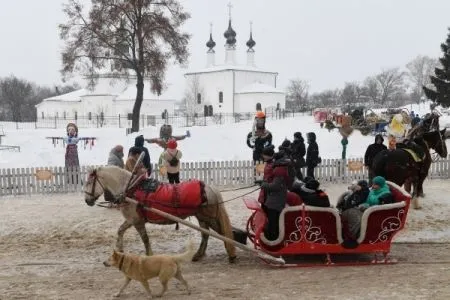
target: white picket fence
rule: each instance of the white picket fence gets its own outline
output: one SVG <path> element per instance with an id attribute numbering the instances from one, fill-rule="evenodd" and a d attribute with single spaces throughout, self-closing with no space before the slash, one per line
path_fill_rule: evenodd
<path id="1" fill-rule="evenodd" d="M 14 168 L 0 169 L 0 196 L 10 195 L 39 194 L 81 192 L 83 183 L 86 179 L 88 167 L 82 165 L 79 169 L 67 170 L 63 167 Z M 208 184 L 212 184 L 219 187 L 241 187 L 253 185 L 255 178 L 255 167 L 252 161 L 219 161 L 215 162 L 183 162 L 181 166 L 180 180 L 198 179 L 203 181 Z M 346 160 L 336 159 L 323 159 L 321 164 L 315 170 L 315 177 L 321 182 L 341 183 L 346 184 L 354 180 L 367 179 L 367 172 L 363 167 L 356 170 L 352 170 L 348 166 L 353 162 L 357 162 L 362 163 L 363 158 Z M 432 164 L 428 179 L 445 178 L 450 178 L 450 157 L 446 159 L 441 159 Z M 153 175 L 162 182 L 167 180 L 160 177 L 157 171 Z M 156 164 L 153 170 L 157 170 Z M 303 170 L 303 174 L 306 174 L 306 170 Z"/>

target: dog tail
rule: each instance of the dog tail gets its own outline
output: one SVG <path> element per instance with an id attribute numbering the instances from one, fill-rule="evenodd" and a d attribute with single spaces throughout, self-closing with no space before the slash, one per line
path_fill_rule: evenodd
<path id="1" fill-rule="evenodd" d="M 196 252 L 194 244 L 192 240 L 189 240 L 188 244 L 187 242 L 186 250 L 184 253 L 172 256 L 177 263 L 191 261 Z"/>

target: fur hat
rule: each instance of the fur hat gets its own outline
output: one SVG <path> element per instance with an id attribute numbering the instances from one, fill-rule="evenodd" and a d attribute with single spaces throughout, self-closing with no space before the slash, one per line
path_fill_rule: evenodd
<path id="1" fill-rule="evenodd" d="M 320 185 L 320 184 L 317 180 L 313 179 L 310 180 L 305 183 L 305 187 L 311 190 L 315 190 L 319 189 Z"/>
<path id="2" fill-rule="evenodd" d="M 382 186 L 384 186 L 386 182 L 385 178 L 384 178 L 381 176 L 375 176 L 377 177 L 373 178 L 372 183 L 377 185 L 381 187 Z"/>
<path id="3" fill-rule="evenodd" d="M 280 147 L 279 147 L 280 149 L 285 148 L 289 148 L 291 145 L 291 143 L 289 139 L 285 139 L 282 143 Z"/>
<path id="4" fill-rule="evenodd" d="M 262 152 L 262 155 L 273 157 L 274 153 L 274 146 L 272 145 L 265 147 Z"/>
<path id="5" fill-rule="evenodd" d="M 167 148 L 170 149 L 176 149 L 177 147 L 177 143 L 175 139 L 170 139 L 167 143 Z"/>
<path id="6" fill-rule="evenodd" d="M 367 181 L 365 180 L 360 180 L 357 182 L 357 186 L 358 185 L 363 188 L 368 188 L 369 185 Z"/>

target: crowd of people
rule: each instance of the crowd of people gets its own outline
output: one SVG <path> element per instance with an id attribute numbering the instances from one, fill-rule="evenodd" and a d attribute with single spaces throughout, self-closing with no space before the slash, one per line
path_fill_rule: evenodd
<path id="1" fill-rule="evenodd" d="M 301 132 L 294 132 L 292 142 L 286 138 L 277 149 L 272 143 L 272 135 L 265 127 L 265 117 L 262 113 L 256 116 L 254 131 L 248 134 L 247 145 L 253 149 L 253 158 L 255 162 L 260 161 L 264 162 L 263 180 L 255 180 L 261 187 L 258 199 L 263 210 L 266 214 L 268 222 L 264 231 L 266 239 L 273 240 L 278 239 L 279 231 L 279 220 L 282 210 L 287 206 L 304 204 L 309 206 L 324 207 L 331 207 L 329 197 L 320 187 L 320 183 L 315 179 L 314 170 L 321 163 L 321 159 L 315 133 L 310 131 L 306 135 L 306 143 Z M 352 185 L 351 192 L 346 193 L 338 202 L 338 207 L 347 231 L 343 233 L 346 238 L 356 240 L 358 236 L 363 211 L 369 207 L 375 205 L 393 202 L 384 177 L 375 177 L 371 167 L 373 159 L 378 152 L 388 149 L 383 144 L 384 138 L 380 135 L 376 135 L 374 143 L 367 148 L 364 163 L 369 169 L 369 182 L 362 180 Z M 177 140 L 183 139 L 188 135 L 175 138 L 171 137 L 171 127 L 166 139 L 154 139 L 146 140 L 142 135 L 136 136 L 134 146 L 130 147 L 125 163 L 124 161 L 124 146 L 118 145 L 111 149 L 108 160 L 108 165 L 113 165 L 130 171 L 137 170 L 137 175 L 145 174 L 149 177 L 153 171 L 148 149 L 144 145 L 145 141 L 159 144 L 164 150 L 159 160 L 162 160 L 169 183 L 175 184 L 180 182 L 180 160 L 183 154 L 178 148 Z M 135 165 L 142 152 L 144 157 L 139 166 Z M 302 168 L 306 167 L 306 177 L 302 173 Z"/>

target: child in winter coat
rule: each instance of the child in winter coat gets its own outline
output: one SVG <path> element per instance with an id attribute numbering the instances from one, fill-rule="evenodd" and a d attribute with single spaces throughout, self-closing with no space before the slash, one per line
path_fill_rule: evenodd
<path id="1" fill-rule="evenodd" d="M 388 186 L 385 179 L 381 176 L 376 176 L 373 180 L 372 186 L 372 190 L 370 191 L 366 201 L 358 206 L 362 210 L 363 210 L 371 206 L 383 204 L 392 203 L 392 195 Z"/>
<path id="2" fill-rule="evenodd" d="M 180 183 L 180 160 L 182 156 L 182 152 L 177 149 L 177 143 L 175 139 L 170 139 L 167 143 L 167 149 L 163 152 L 163 157 L 167 171 L 167 176 L 170 184 Z"/>

